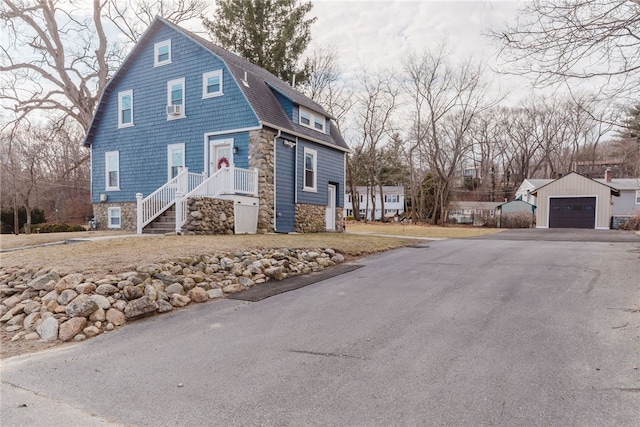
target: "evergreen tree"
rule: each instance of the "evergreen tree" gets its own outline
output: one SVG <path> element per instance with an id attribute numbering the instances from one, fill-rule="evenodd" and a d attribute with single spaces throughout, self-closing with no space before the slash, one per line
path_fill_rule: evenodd
<path id="1" fill-rule="evenodd" d="M 216 43 L 222 47 L 239 55 L 251 62 L 269 71 L 286 82 L 292 83 L 294 79 L 298 83 L 304 82 L 308 76 L 305 67 L 299 64 L 299 60 L 311 40 L 310 28 L 317 18 L 305 18 L 312 8 L 311 2 L 300 3 L 296 0 L 219 0 L 215 20 L 204 18 L 203 23 Z"/>
<path id="2" fill-rule="evenodd" d="M 622 173 L 628 177 L 640 177 L 640 104 L 636 104 L 628 109 L 627 116 L 623 123 L 622 129 L 618 132 L 614 147 L 615 146 L 616 155 L 622 158 L 624 162 Z"/>

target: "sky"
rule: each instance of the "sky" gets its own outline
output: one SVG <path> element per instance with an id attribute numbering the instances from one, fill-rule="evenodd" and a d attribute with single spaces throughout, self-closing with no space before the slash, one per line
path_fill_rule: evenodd
<path id="1" fill-rule="evenodd" d="M 346 0 L 311 0 L 314 6 L 311 13 L 318 18 L 312 29 L 311 50 L 316 46 L 331 46 L 337 50 L 341 68 L 345 77 L 350 77 L 364 66 L 374 69 L 390 68 L 400 70 L 404 59 L 412 52 L 419 53 L 424 50 L 437 47 L 444 41 L 452 51 L 452 56 L 461 60 L 471 57 L 485 61 L 490 68 L 497 64 L 496 57 L 498 49 L 496 42 L 483 35 L 491 28 L 498 29 L 506 23 L 515 21 L 519 5 L 517 1 L 474 0 L 470 1 L 440 0 L 405 1 L 401 0 L 360 1 Z M 527 85 L 520 79 L 501 76 L 500 80 L 507 85 L 522 87 Z"/>

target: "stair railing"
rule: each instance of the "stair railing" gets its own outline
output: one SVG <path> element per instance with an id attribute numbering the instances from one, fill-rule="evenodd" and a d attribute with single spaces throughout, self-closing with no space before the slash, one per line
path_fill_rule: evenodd
<path id="1" fill-rule="evenodd" d="M 189 173 L 187 168 L 181 168 L 177 175 L 144 199 L 142 193 L 136 193 L 137 207 L 137 234 L 142 234 L 143 228 L 164 212 L 175 203 L 177 194 L 184 194 L 199 186 L 204 180 L 204 174 Z"/>
<path id="2" fill-rule="evenodd" d="M 179 196 L 176 193 L 176 233 L 180 233 L 187 220 L 187 199 L 193 197 L 209 197 L 214 198 L 226 194 L 241 194 L 251 196 L 258 196 L 258 181 L 259 171 L 257 168 L 253 169 L 242 169 L 231 165 L 228 167 L 223 167 L 190 191 Z"/>

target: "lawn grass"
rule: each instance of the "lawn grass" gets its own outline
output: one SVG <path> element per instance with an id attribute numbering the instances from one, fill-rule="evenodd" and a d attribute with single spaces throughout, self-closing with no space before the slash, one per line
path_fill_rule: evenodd
<path id="1" fill-rule="evenodd" d="M 267 248 L 332 248 L 349 257 L 357 257 L 400 247 L 415 243 L 415 240 L 379 236 L 330 233 L 312 233 L 306 234 L 226 235 L 222 236 L 119 236 L 120 238 L 32 247 L 37 244 L 52 243 L 49 239 L 42 240 L 41 235 L 19 236 L 22 240 L 9 242 L 14 247 L 30 246 L 32 248 L 7 252 L 0 254 L 0 268 L 15 267 L 37 269 L 55 269 L 60 275 L 75 272 L 102 274 L 130 271 L 140 265 L 175 260 L 184 257 Z M 81 233 L 72 233 L 74 238 L 85 237 Z M 70 237 L 58 235 L 58 242 Z"/>
<path id="2" fill-rule="evenodd" d="M 142 264 L 156 263 L 174 260 L 184 257 L 267 248 L 332 248 L 349 257 L 357 257 L 405 246 L 416 242 L 408 237 L 437 238 L 468 238 L 501 231 L 496 229 L 463 227 L 441 227 L 407 224 L 356 223 L 351 221 L 347 226 L 347 233 L 272 234 L 256 235 L 190 236 L 176 236 L 132 235 L 122 232 L 89 232 L 6 235 L 0 236 L 0 248 L 4 251 L 19 248 L 29 247 L 0 254 L 0 268 L 12 267 L 38 269 L 55 269 L 60 274 L 79 272 L 100 274 L 115 273 L 131 270 Z M 107 236 L 117 238 L 69 243 L 63 243 L 69 239 L 98 238 Z M 407 236 L 407 239 L 390 236 Z"/>

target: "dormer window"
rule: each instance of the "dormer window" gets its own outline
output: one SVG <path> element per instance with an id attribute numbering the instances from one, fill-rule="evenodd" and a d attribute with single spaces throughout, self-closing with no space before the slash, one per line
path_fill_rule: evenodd
<path id="1" fill-rule="evenodd" d="M 314 130 L 322 133 L 326 133 L 325 128 L 326 118 L 319 114 L 310 111 L 302 107 L 299 107 L 299 124 L 303 126 Z"/>
<path id="2" fill-rule="evenodd" d="M 160 66 L 168 64 L 172 62 L 171 57 L 171 39 L 155 43 L 154 48 L 154 67 Z"/>

